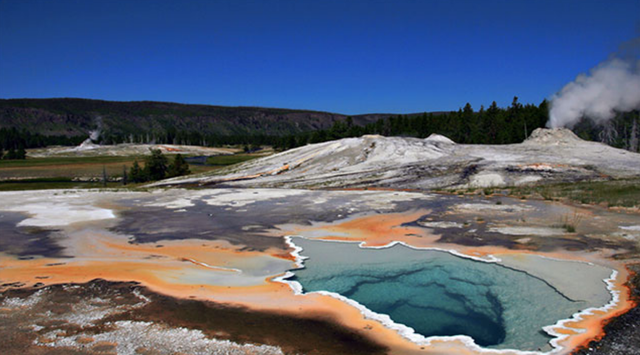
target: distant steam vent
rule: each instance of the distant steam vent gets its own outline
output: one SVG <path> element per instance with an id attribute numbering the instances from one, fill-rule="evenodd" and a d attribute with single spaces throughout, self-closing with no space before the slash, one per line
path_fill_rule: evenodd
<path id="1" fill-rule="evenodd" d="M 97 129 L 89 131 L 89 137 L 85 140 L 78 146 L 72 149 L 73 151 L 89 150 L 94 149 L 99 147 L 98 143 L 103 129 L 103 122 L 101 116 L 97 116 L 95 120 Z"/>
<path id="2" fill-rule="evenodd" d="M 89 132 L 90 134 L 89 138 L 90 142 L 97 143 L 103 130 L 103 123 L 102 116 L 97 116 L 95 120 L 96 125 L 96 129 Z"/>

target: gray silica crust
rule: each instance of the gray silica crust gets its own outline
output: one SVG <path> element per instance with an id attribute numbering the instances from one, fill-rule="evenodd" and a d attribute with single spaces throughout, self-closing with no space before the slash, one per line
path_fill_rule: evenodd
<path id="1" fill-rule="evenodd" d="M 15 212 L 0 211 L 0 251 L 23 258 L 29 258 L 37 256 L 52 257 L 64 257 L 63 248 L 56 243 L 56 230 L 47 229 L 35 227 L 17 227 L 18 223 L 28 218 L 23 214 Z"/>

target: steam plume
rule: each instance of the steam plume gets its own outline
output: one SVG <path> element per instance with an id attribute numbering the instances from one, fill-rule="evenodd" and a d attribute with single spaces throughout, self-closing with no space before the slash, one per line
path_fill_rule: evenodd
<path id="1" fill-rule="evenodd" d="M 89 132 L 90 134 L 89 141 L 92 142 L 97 142 L 101 134 L 103 127 L 103 123 L 102 118 L 101 116 L 97 116 L 95 120 L 96 122 L 97 127 L 96 129 Z"/>
<path id="2" fill-rule="evenodd" d="M 616 113 L 640 109 L 640 61 L 637 56 L 622 58 L 616 55 L 590 70 L 588 74 L 581 74 L 572 82 L 568 84 L 552 98 L 549 121 L 546 126 L 553 128 L 562 127 L 572 127 L 583 117 L 587 117 L 598 123 L 602 123 L 614 117 Z M 640 44 L 639 38 L 624 45 L 623 49 L 627 50 Z"/>

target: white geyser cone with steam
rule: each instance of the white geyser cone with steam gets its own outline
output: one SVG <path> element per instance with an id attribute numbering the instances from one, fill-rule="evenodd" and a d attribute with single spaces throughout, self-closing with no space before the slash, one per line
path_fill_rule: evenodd
<path id="1" fill-rule="evenodd" d="M 564 127 L 572 127 L 583 117 L 587 117 L 598 123 L 602 123 L 614 117 L 617 112 L 625 112 L 640 108 L 640 60 L 626 60 L 618 58 L 612 58 L 595 67 L 587 74 L 581 74 L 572 82 L 568 84 L 552 98 L 550 113 L 550 119 L 546 126 L 553 128 Z"/>
<path id="2" fill-rule="evenodd" d="M 74 151 L 89 150 L 94 149 L 100 147 L 99 145 L 94 143 L 98 141 L 102 131 L 102 117 L 98 116 L 96 119 L 97 128 L 89 132 L 89 137 L 78 146 L 73 148 Z"/>

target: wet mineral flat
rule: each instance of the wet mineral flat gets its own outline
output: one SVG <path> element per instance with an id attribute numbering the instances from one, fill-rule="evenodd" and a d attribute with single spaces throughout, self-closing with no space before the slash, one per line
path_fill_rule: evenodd
<path id="1" fill-rule="evenodd" d="M 271 353 L 310 351 L 310 343 L 321 353 L 375 353 L 389 350 L 393 353 L 408 354 L 424 350 L 482 352 L 480 345 L 514 349 L 558 348 L 563 353 L 601 334 L 603 321 L 633 306 L 623 285 L 628 274 L 623 265 L 607 256 L 636 247 L 637 240 L 628 237 L 637 223 L 637 216 L 593 207 L 573 207 L 542 201 L 523 201 L 500 197 L 487 198 L 400 191 L 337 191 L 221 188 L 217 189 L 158 189 L 146 191 L 96 191 L 56 190 L 0 193 L 0 279 L 3 291 L 0 313 L 0 331 L 11 349 L 28 348 L 39 354 L 48 349 L 163 353 L 160 349 L 191 349 L 195 352 L 240 351 Z M 537 341 L 523 348 L 506 325 L 500 346 L 488 338 L 465 341 L 455 329 L 439 334 L 444 336 L 424 343 L 355 305 L 348 291 L 333 290 L 338 296 L 321 293 L 300 294 L 281 279 L 302 262 L 288 236 L 294 235 L 316 240 L 354 242 L 351 247 L 368 254 L 366 247 L 387 247 L 403 243 L 386 251 L 410 248 L 431 248 L 482 261 L 477 264 L 494 269 L 497 260 L 529 281 L 548 286 L 571 305 L 551 318 L 542 318 L 531 327 Z M 236 307 L 248 324 L 261 324 L 270 331 L 224 322 L 217 324 L 199 320 L 197 313 L 220 314 L 225 307 Z M 333 349 L 295 332 L 311 329 L 340 338 Z M 107 299 L 100 296 L 131 282 L 144 288 L 143 297 L 127 293 Z M 555 227 L 568 214 L 584 216 L 573 234 Z M 58 311 L 54 305 L 65 291 L 79 288 L 76 303 Z M 341 253 L 343 244 L 326 243 L 329 250 L 314 257 L 325 264 Z M 581 274 L 587 265 L 607 272 L 591 272 L 588 277 L 560 278 L 557 271 Z M 411 287 L 416 280 L 408 279 L 402 285 L 407 294 L 421 294 L 420 287 Z M 523 317 L 507 317 L 507 310 L 493 324 L 512 324 Z M 147 311 L 159 307 L 166 302 L 177 311 L 169 313 Z M 395 325 L 415 326 L 404 318 L 391 315 Z M 559 323 L 586 308 L 600 308 Z M 605 283 L 611 269 L 618 271 L 617 277 Z M 498 300 L 509 292 L 496 290 L 492 292 Z M 130 337 L 140 333 L 153 334 L 155 338 Z M 503 304 L 517 303 L 517 293 Z M 28 320 L 13 328 L 19 318 Z M 61 312 L 53 322 L 51 312 Z M 328 265 L 313 270 L 329 271 Z M 126 305 L 118 303 L 120 298 L 129 300 Z M 187 334 L 181 341 L 176 332 Z M 583 265 L 573 270 L 566 265 Z"/>

